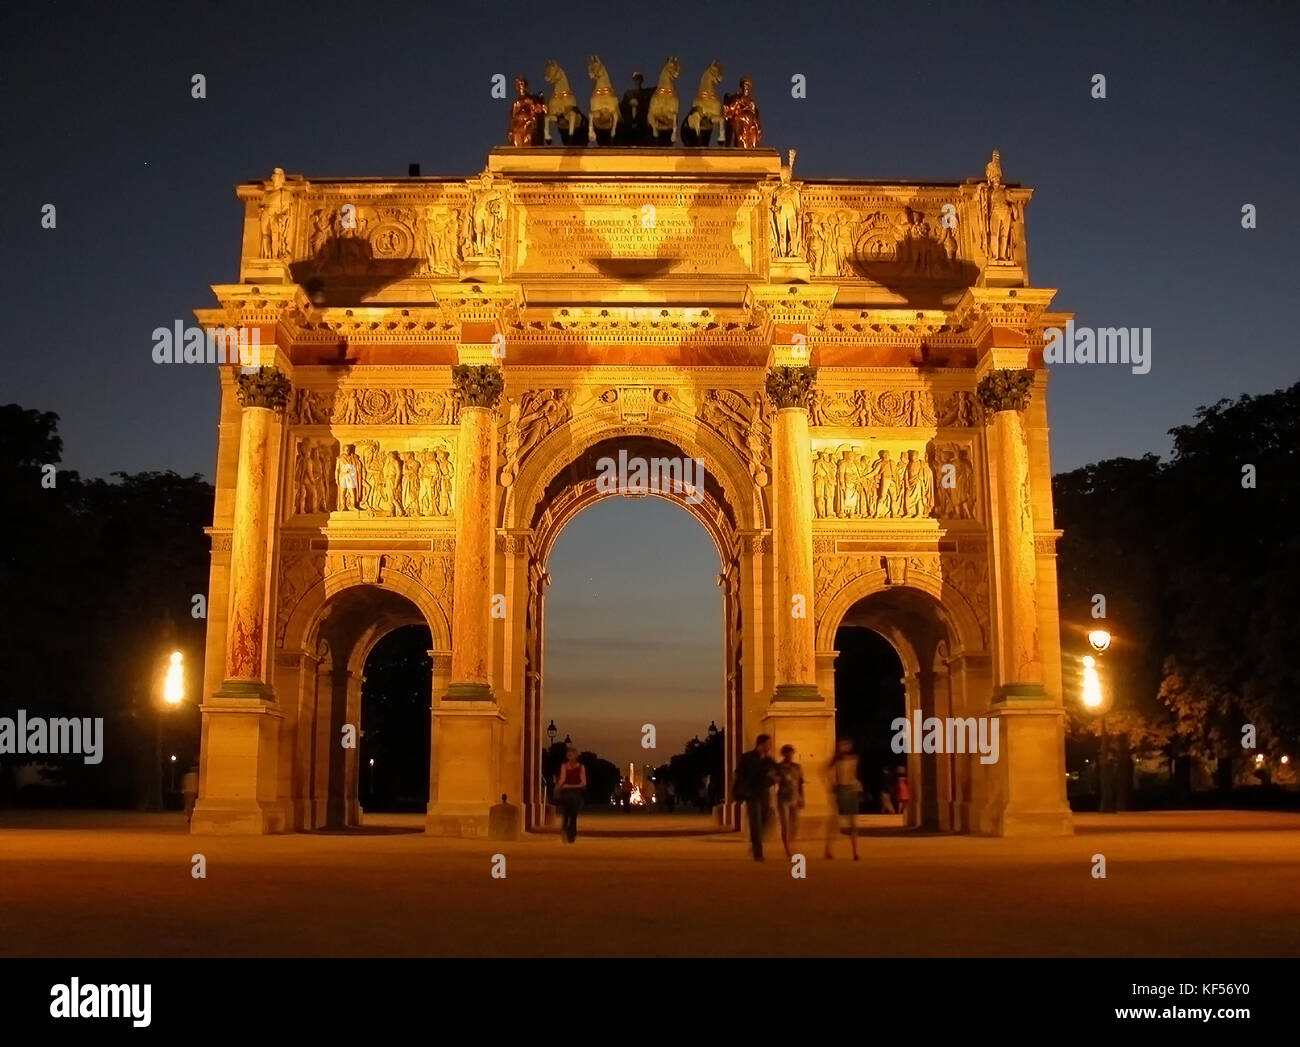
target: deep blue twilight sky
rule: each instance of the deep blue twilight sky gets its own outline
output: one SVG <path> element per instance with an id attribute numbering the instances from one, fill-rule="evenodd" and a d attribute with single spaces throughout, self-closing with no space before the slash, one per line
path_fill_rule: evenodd
<path id="1" fill-rule="evenodd" d="M 308 175 L 404 175 L 414 161 L 428 174 L 475 174 L 503 135 L 506 103 L 489 97 L 491 75 L 525 73 L 539 90 L 545 60 L 556 57 L 584 95 L 583 58 L 599 52 L 621 92 L 635 67 L 652 74 L 670 52 L 682 60 L 679 90 L 689 96 L 709 59 L 721 59 L 729 88 L 741 73 L 754 77 L 768 146 L 798 149 L 802 176 L 955 180 L 980 176 L 993 146 L 1001 148 L 1006 179 L 1037 188 L 1028 215 L 1031 282 L 1061 290 L 1055 303 L 1089 326 L 1151 327 L 1154 367 L 1142 377 L 1120 367 L 1060 368 L 1052 375 L 1051 418 L 1057 471 L 1111 456 L 1168 451 L 1167 430 L 1217 398 L 1269 391 L 1297 380 L 1295 333 L 1300 22 L 1295 3 L 1042 4 L 813 2 L 497 3 L 7 3 L 0 10 L 4 112 L 0 276 L 6 346 L 0 400 L 59 413 L 67 466 L 88 474 L 159 469 L 212 475 L 217 382 L 205 368 L 152 365 L 150 332 L 214 303 L 209 285 L 236 279 L 239 211 L 232 186 L 278 166 Z M 577 519 L 556 548 L 548 619 L 548 713 L 581 741 L 625 760 L 638 752 L 596 721 L 678 723 L 661 738 L 661 755 L 720 715 L 721 637 L 716 557 L 701 528 L 678 509 L 647 499 L 602 504 Z M 190 98 L 192 73 L 207 75 L 208 99 Z M 40 228 L 42 204 L 58 206 L 57 230 Z M 790 98 L 791 74 L 807 76 L 807 100 Z M 1242 204 L 1258 207 L 1258 229 L 1240 228 Z M 1092 74 L 1106 74 L 1107 99 L 1090 97 Z"/>

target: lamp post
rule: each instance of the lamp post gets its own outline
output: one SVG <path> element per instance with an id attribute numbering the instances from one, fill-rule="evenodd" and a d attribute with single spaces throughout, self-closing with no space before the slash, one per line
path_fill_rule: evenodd
<path id="1" fill-rule="evenodd" d="M 166 711 L 175 708 L 182 702 L 184 694 L 183 657 L 181 651 L 173 651 L 169 656 L 161 691 L 161 701 L 155 703 L 155 729 L 154 772 L 152 779 L 149 809 L 160 812 L 163 808 L 163 746 L 164 718 Z"/>
<path id="2" fill-rule="evenodd" d="M 1106 701 L 1096 666 L 1096 657 L 1087 654 L 1082 660 L 1083 671 L 1082 703 L 1090 712 L 1099 715 L 1100 738 L 1098 756 L 1098 812 L 1107 810 L 1108 806 L 1107 801 L 1109 790 L 1107 786 L 1107 754 L 1108 742 L 1105 720 Z"/>

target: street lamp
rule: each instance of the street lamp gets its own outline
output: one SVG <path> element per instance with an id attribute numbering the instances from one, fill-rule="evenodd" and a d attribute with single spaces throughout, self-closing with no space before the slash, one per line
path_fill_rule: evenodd
<path id="1" fill-rule="evenodd" d="M 1087 637 L 1089 642 L 1093 649 L 1099 653 L 1106 651 L 1110 645 L 1111 641 L 1111 635 L 1107 630 L 1101 629 L 1097 629 L 1089 632 Z"/>
<path id="2" fill-rule="evenodd" d="M 183 654 L 179 651 L 174 651 L 169 655 L 162 685 L 161 696 L 162 701 L 155 706 L 155 737 L 153 791 L 150 806 L 152 810 L 159 811 L 163 810 L 163 718 L 165 709 L 175 708 L 183 701 L 184 691 Z"/>
<path id="3" fill-rule="evenodd" d="M 706 734 L 711 738 L 719 733 L 719 730 L 715 721 L 711 720 Z"/>
<path id="4" fill-rule="evenodd" d="M 546 730 L 546 732 L 550 745 L 554 746 L 558 730 L 552 718 Z"/>
<path id="5" fill-rule="evenodd" d="M 1099 812 L 1105 811 L 1107 806 L 1107 757 L 1108 739 L 1106 731 L 1105 712 L 1106 701 L 1097 669 L 1097 659 L 1091 655 L 1085 655 L 1082 659 L 1082 684 L 1081 701 L 1087 710 L 1099 716 L 1100 740 L 1097 765 L 1098 803 Z M 1106 643 L 1110 642 L 1108 633 Z"/>

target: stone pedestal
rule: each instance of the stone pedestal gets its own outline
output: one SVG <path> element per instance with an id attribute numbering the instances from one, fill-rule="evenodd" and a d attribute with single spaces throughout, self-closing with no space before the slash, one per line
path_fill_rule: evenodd
<path id="1" fill-rule="evenodd" d="M 1018 701 L 994 709 L 999 722 L 999 760 L 985 768 L 986 799 L 975 810 L 971 831 L 977 834 L 1001 836 L 1045 836 L 1068 835 L 1073 832 L 1071 814 L 1068 806 L 1063 759 L 1058 755 L 1064 752 L 1064 711 L 1047 699 L 1035 702 Z"/>
<path id="2" fill-rule="evenodd" d="M 835 737 L 835 711 L 830 702 L 819 700 L 815 702 L 788 702 L 774 701 L 768 709 L 762 725 L 763 732 L 771 735 L 773 740 L 773 758 L 778 760 L 781 747 L 790 743 L 796 750 L 795 760 L 802 765 L 805 782 L 805 808 L 800 814 L 801 838 L 823 840 L 833 814 L 825 769 L 834 753 Z"/>
<path id="3" fill-rule="evenodd" d="M 201 706 L 203 764 L 199 795 L 190 825 L 193 834 L 262 834 L 288 831 L 292 826 L 292 802 L 277 800 L 280 715 L 277 703 L 252 697 L 231 696 L 219 692 Z"/>
<path id="4" fill-rule="evenodd" d="M 500 803 L 500 794 L 497 790 L 498 762 L 504 718 L 494 702 L 466 702 L 445 700 L 435 705 L 433 733 L 438 747 L 431 771 L 430 800 L 426 822 L 426 833 L 442 836 L 486 838 L 489 834 L 492 807 Z"/>

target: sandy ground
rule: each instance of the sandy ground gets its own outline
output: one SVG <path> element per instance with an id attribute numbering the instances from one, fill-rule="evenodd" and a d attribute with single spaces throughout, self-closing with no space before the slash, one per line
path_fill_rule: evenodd
<path id="1" fill-rule="evenodd" d="M 179 814 L 0 812 L 0 956 L 469 956 L 583 954 L 606 956 L 820 955 L 943 956 L 1300 956 L 1300 813 L 1172 812 L 1077 817 L 1073 838 L 1010 840 L 874 831 L 859 841 L 863 860 L 853 863 L 843 838 L 835 861 L 821 859 L 821 841 L 806 841 L 807 877 L 795 879 L 778 846 L 764 863 L 754 863 L 739 835 L 709 833 L 705 820 L 588 817 L 591 834 L 570 847 L 551 834 L 509 843 L 436 839 L 411 830 L 420 820 L 391 817 L 363 832 L 265 837 L 190 837 Z M 206 879 L 191 876 L 193 854 L 206 856 Z M 505 855 L 506 878 L 492 878 L 493 854 Z M 1095 854 L 1106 856 L 1106 879 L 1091 875 Z"/>

